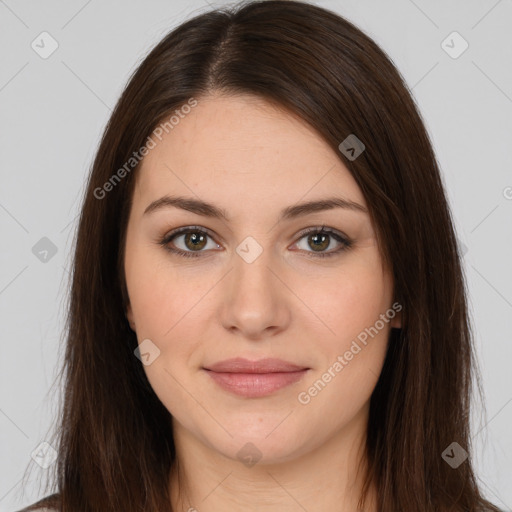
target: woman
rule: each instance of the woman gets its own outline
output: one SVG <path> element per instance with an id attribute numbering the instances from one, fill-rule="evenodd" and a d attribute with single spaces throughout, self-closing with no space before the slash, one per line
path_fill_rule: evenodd
<path id="1" fill-rule="evenodd" d="M 438 165 L 421 117 L 401 76 L 383 50 L 351 23 L 326 9 L 300 2 L 271 0 L 203 13 L 177 27 L 155 47 L 132 76 L 109 121 L 90 174 L 78 230 L 71 290 L 62 421 L 54 443 L 58 452 L 55 494 L 28 509 L 46 506 L 65 511 L 324 510 L 387 512 L 498 511 L 480 493 L 472 467 L 469 430 L 469 400 L 475 365 L 460 257 Z"/>

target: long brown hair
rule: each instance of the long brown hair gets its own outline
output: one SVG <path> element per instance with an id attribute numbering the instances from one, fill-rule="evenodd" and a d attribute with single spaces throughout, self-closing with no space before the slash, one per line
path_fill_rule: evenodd
<path id="1" fill-rule="evenodd" d="M 254 94 L 277 104 L 310 124 L 341 158 L 364 194 L 378 237 L 382 256 L 393 270 L 396 298 L 403 306 L 402 328 L 391 330 L 386 360 L 371 400 L 366 450 L 368 469 L 361 504 L 372 480 L 377 486 L 380 512 L 499 511 L 480 494 L 473 469 L 469 430 L 470 407 L 473 379 L 480 385 L 472 343 L 466 285 L 452 220 L 433 147 L 409 89 L 387 54 L 351 22 L 326 9 L 299 1 L 271 0 L 242 3 L 197 15 L 171 31 L 147 56 L 130 79 L 108 122 L 89 176 L 77 232 L 71 282 L 65 360 L 61 376 L 64 380 L 63 411 L 54 437 L 59 459 L 55 465 L 55 494 L 40 503 L 66 511 L 161 511 L 170 509 L 169 473 L 176 454 L 168 413 L 151 388 L 139 360 L 133 355 L 138 342 L 124 315 L 127 297 L 123 269 L 124 239 L 138 165 L 127 169 L 126 162 L 145 144 L 159 122 L 193 99 L 200 101 L 213 91 Z M 365 144 L 365 150 L 357 159 L 349 159 L 338 149 L 341 142 L 353 133 Z M 441 455 L 455 441 L 470 454 L 456 470 Z M 120 180 L 112 180 L 113 175 L 125 166 Z"/>

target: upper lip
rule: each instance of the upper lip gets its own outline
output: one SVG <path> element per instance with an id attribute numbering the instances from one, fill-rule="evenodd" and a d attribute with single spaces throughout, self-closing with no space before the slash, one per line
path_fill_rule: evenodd
<path id="1" fill-rule="evenodd" d="M 309 368 L 298 365 L 279 359 L 273 358 L 266 358 L 255 361 L 253 361 L 243 358 L 231 358 L 205 367 L 206 370 L 210 370 L 215 372 L 232 373 L 270 373 L 293 372 L 304 370 Z"/>

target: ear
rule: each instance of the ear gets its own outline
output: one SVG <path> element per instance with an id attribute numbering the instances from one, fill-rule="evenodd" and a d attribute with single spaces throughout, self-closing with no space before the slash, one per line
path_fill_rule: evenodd
<path id="1" fill-rule="evenodd" d="M 126 312 L 125 314 L 128 321 L 132 330 L 135 331 L 135 324 L 133 316 L 133 312 L 131 306 L 131 304 L 130 303 L 127 307 Z"/>

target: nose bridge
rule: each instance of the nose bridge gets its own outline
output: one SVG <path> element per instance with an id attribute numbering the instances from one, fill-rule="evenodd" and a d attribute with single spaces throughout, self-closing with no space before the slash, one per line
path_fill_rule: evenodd
<path id="1" fill-rule="evenodd" d="M 276 270 L 276 266 L 272 256 L 273 252 L 270 246 L 263 247 L 254 237 L 248 236 L 236 248 L 233 258 L 233 268 L 229 282 L 229 291 L 226 295 L 227 300 L 223 301 L 221 318 L 225 328 L 232 330 L 236 328 L 251 337 L 257 337 L 269 328 L 282 329 L 289 318 L 289 314 L 285 298 L 279 286 L 280 281 L 274 274 Z"/>
<path id="2" fill-rule="evenodd" d="M 233 288 L 239 299 L 241 294 L 244 296 L 249 294 L 253 301 L 264 300 L 266 305 L 273 301 L 273 291 L 275 277 L 270 269 L 275 266 L 272 260 L 272 251 L 269 245 L 265 247 L 252 236 L 247 236 L 236 248 L 233 257 Z M 264 294 L 264 298 L 259 296 Z"/>

